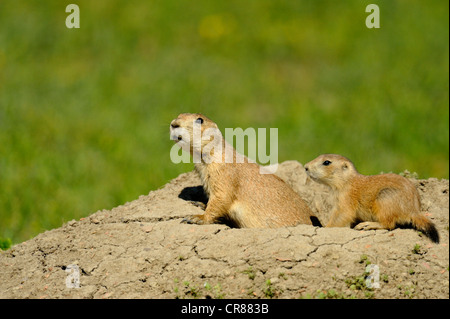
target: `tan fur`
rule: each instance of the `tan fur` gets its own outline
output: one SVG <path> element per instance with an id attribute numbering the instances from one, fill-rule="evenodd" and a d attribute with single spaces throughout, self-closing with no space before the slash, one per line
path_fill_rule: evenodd
<path id="1" fill-rule="evenodd" d="M 194 165 L 201 179 L 209 200 L 204 214 L 187 218 L 187 222 L 201 224 L 208 224 L 215 223 L 223 219 L 228 219 L 238 227 L 261 228 L 273 228 L 287 226 L 293 226 L 300 223 L 311 224 L 311 211 L 305 203 L 283 180 L 272 174 L 261 174 L 259 165 L 250 161 L 244 156 L 238 153 L 223 138 L 215 123 L 201 114 L 182 113 L 171 124 L 171 138 L 182 146 L 184 138 L 177 133 L 177 129 L 183 128 L 188 130 L 190 134 L 190 140 L 189 147 L 184 143 L 184 150 L 189 149 L 191 155 L 202 155 L 213 161 L 207 164 L 202 157 L 202 162 Z M 214 152 L 204 153 L 204 147 L 212 142 L 208 139 L 202 139 L 201 146 L 194 147 L 192 140 L 193 125 L 201 125 L 202 134 L 208 128 L 216 129 L 217 133 L 214 137 L 214 142 L 221 145 L 223 151 L 221 155 Z M 225 162 L 225 147 L 231 147 L 232 163 Z M 204 120 L 202 124 L 194 123 L 197 118 Z M 243 160 L 240 164 L 237 159 Z"/>
<path id="2" fill-rule="evenodd" d="M 362 222 L 354 229 L 393 229 L 398 226 L 410 224 L 427 235 L 435 242 L 439 242 L 439 236 L 432 222 L 420 212 L 421 207 L 419 194 L 416 188 L 408 179 L 396 174 L 385 174 L 369 176 L 359 174 L 352 162 L 343 156 L 332 154 L 323 154 L 305 165 L 306 172 L 313 180 L 330 186 L 336 199 L 337 204 L 326 227 L 349 227 L 358 222 Z"/>

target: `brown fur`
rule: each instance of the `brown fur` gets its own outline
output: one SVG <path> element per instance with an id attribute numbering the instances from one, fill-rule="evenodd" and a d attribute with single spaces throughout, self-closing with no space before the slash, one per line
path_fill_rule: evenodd
<path id="1" fill-rule="evenodd" d="M 359 174 L 351 161 L 343 156 L 332 154 L 325 154 L 304 165 L 308 175 L 314 180 L 327 185 L 332 188 L 338 202 L 326 227 L 350 227 L 354 224 L 360 222 L 354 229 L 387 229 L 391 230 L 398 226 L 411 225 L 422 232 L 435 242 L 439 242 L 439 235 L 433 223 L 420 212 L 421 208 L 420 198 L 417 190 L 409 180 L 399 175 L 393 174 L 385 174 L 370 176 Z"/>
<path id="2" fill-rule="evenodd" d="M 300 223 L 311 224 L 311 211 L 305 203 L 283 180 L 272 174 L 261 174 L 259 165 L 250 161 L 244 156 L 238 153 L 223 138 L 215 123 L 201 114 L 182 113 L 171 124 L 171 138 L 177 141 L 182 146 L 184 138 L 177 133 L 177 128 L 184 128 L 190 132 L 190 145 L 184 144 L 184 149 L 190 151 L 191 155 L 197 155 L 201 154 L 207 158 L 212 159 L 211 163 L 205 162 L 203 157 L 201 162 L 194 165 L 201 179 L 209 200 L 204 214 L 186 218 L 186 222 L 200 224 L 212 224 L 224 219 L 229 220 L 238 227 L 261 228 L 273 228 L 287 226 L 293 226 Z M 201 125 L 202 134 L 208 128 L 216 129 L 213 142 L 222 145 L 223 152 L 220 156 L 213 151 L 206 154 L 203 149 L 211 140 L 202 138 L 201 146 L 195 147 L 192 142 L 193 130 L 193 125 Z M 231 147 L 232 163 L 225 162 L 225 147 Z M 204 121 L 200 124 L 194 122 L 200 118 Z M 237 159 L 243 160 L 240 164 Z"/>

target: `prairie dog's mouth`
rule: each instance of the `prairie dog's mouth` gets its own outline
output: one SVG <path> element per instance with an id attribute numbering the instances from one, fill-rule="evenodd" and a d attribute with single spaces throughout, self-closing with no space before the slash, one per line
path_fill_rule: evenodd
<path id="1" fill-rule="evenodd" d="M 319 174 L 316 173 L 318 172 L 311 172 L 311 170 L 310 170 L 306 172 L 308 177 L 313 181 L 320 184 L 327 185 L 329 184 L 327 182 L 323 180 L 323 175 Z"/>
<path id="2" fill-rule="evenodd" d="M 180 135 L 175 134 L 171 134 L 170 137 L 170 139 L 176 142 L 177 142 L 182 140 L 182 136 Z"/>
<path id="3" fill-rule="evenodd" d="M 306 170 L 307 177 L 308 176 L 312 179 L 316 181 L 317 181 L 317 178 L 315 173 L 310 170 L 312 169 L 310 169 Z"/>
<path id="4" fill-rule="evenodd" d="M 170 131 L 170 140 L 177 142 L 183 141 L 183 129 L 178 126 L 172 125 L 171 124 Z"/>

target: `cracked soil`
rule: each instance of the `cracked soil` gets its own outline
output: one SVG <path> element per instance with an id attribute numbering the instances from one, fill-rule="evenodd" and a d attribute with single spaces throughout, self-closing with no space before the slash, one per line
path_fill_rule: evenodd
<path id="1" fill-rule="evenodd" d="M 193 171 L 181 175 L 160 189 L 111 210 L 102 210 L 78 221 L 73 220 L 56 229 L 47 231 L 0 254 L 0 298 L 300 298 L 304 297 L 321 298 L 449 298 L 449 180 L 413 180 L 421 196 L 422 208 L 437 226 L 441 239 L 440 244 L 435 244 L 415 230 L 407 229 L 360 231 L 344 228 L 324 228 L 305 225 L 275 229 L 238 229 L 219 224 L 199 226 L 180 223 L 184 217 L 201 213 L 206 201 L 199 179 Z M 333 204 L 327 188 L 308 180 L 299 162 L 289 161 L 281 164 L 277 173 L 304 198 L 323 224 L 327 221 Z M 380 288 L 368 288 L 366 268 L 370 264 L 378 270 L 371 275 L 379 284 Z M 78 267 L 79 289 L 70 285 L 75 270 L 72 265 Z"/>

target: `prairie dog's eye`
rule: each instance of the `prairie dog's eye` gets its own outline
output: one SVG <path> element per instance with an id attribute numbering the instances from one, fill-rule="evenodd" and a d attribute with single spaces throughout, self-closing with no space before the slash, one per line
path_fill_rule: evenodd
<path id="1" fill-rule="evenodd" d="M 324 166 L 327 166 L 331 164 L 332 162 L 328 160 L 325 160 L 323 163 Z"/>
<path id="2" fill-rule="evenodd" d="M 195 121 L 195 123 L 202 124 L 203 124 L 204 120 L 201 118 L 197 118 Z"/>

